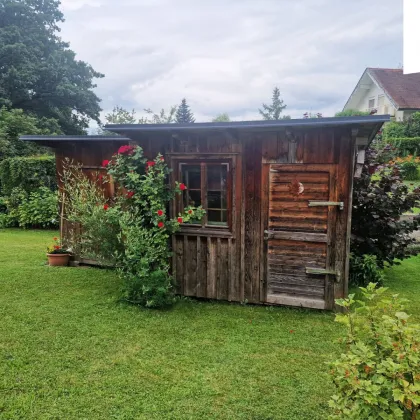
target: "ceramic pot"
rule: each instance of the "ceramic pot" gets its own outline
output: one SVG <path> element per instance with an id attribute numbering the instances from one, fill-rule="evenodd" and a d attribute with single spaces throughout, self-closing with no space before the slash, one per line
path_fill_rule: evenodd
<path id="1" fill-rule="evenodd" d="M 47 254 L 48 262 L 50 266 L 67 266 L 69 262 L 70 254 Z"/>

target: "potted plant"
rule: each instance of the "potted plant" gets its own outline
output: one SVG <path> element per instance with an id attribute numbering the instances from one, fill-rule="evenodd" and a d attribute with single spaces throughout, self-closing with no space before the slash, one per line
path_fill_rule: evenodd
<path id="1" fill-rule="evenodd" d="M 70 251 L 65 247 L 63 247 L 61 243 L 59 238 L 53 237 L 54 243 L 47 248 L 47 252 L 48 264 L 51 266 L 67 266 L 69 262 L 70 255 Z"/>

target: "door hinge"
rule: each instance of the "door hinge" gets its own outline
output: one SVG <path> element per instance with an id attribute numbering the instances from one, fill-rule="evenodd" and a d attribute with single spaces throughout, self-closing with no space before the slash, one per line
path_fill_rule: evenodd
<path id="1" fill-rule="evenodd" d="M 341 282 L 341 272 L 339 271 L 328 269 L 310 267 L 306 267 L 306 274 L 319 275 L 333 275 L 335 276 L 335 280 L 337 283 Z"/>
<path id="2" fill-rule="evenodd" d="M 308 205 L 309 207 L 326 206 L 338 206 L 340 210 L 344 210 L 344 202 L 323 201 L 322 201 L 309 201 Z"/>

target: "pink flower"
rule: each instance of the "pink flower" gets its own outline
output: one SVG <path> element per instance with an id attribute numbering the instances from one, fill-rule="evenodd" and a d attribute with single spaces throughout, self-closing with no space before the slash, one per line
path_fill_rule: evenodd
<path id="1" fill-rule="evenodd" d="M 107 165 L 111 162 L 108 160 L 103 160 L 102 163 L 103 168 L 104 167 L 109 166 Z"/>
<path id="2" fill-rule="evenodd" d="M 164 160 L 164 157 L 162 156 L 161 155 L 160 159 L 163 163 Z"/>

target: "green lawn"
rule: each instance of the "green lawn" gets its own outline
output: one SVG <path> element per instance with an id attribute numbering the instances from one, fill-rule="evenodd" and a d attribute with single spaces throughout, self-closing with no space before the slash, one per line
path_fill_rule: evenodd
<path id="1" fill-rule="evenodd" d="M 113 271 L 83 268 L 56 268 L 45 266 L 45 248 L 54 232 L 0 230 L 0 419 L 146 419 L 326 419 L 327 403 L 332 390 L 325 363 L 337 354 L 339 347 L 333 342 L 340 332 L 340 326 L 333 322 L 333 314 L 311 311 L 183 300 L 171 311 L 143 310 L 116 302 L 121 284 Z M 395 290 L 415 300 L 410 308 L 420 314 L 420 278 L 415 279 L 420 262 L 418 258 L 387 271 L 387 282 Z"/>

